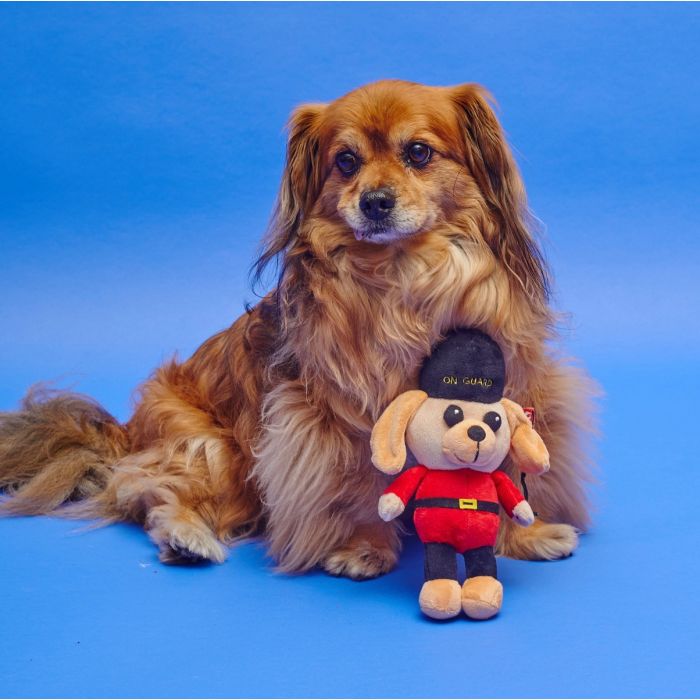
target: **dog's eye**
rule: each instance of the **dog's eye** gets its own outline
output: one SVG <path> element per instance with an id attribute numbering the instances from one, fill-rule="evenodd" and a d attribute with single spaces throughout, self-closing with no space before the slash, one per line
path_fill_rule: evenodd
<path id="1" fill-rule="evenodd" d="M 446 424 L 450 427 L 452 427 L 460 422 L 464 421 L 464 415 L 462 410 L 459 406 L 453 405 L 449 405 L 443 414 L 443 418 Z"/>
<path id="2" fill-rule="evenodd" d="M 419 142 L 415 142 L 410 144 L 409 144 L 406 150 L 406 154 L 408 162 L 411 165 L 420 167 L 426 165 L 430 160 L 432 153 L 431 148 L 426 144 Z"/>
<path id="3" fill-rule="evenodd" d="M 339 170 L 345 175 L 350 175 L 355 173 L 359 168 L 360 162 L 357 156 L 350 151 L 344 151 L 336 156 L 336 164 Z"/>
<path id="4" fill-rule="evenodd" d="M 502 420 L 500 415 L 496 412 L 490 411 L 483 416 L 483 422 L 486 423 L 495 433 L 501 426 Z"/>

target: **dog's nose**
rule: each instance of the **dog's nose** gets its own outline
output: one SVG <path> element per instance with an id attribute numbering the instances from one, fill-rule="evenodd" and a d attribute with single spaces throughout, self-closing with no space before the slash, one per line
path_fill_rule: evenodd
<path id="1" fill-rule="evenodd" d="M 373 221 L 380 221 L 389 216 L 395 204 L 396 199 L 390 190 L 383 188 L 364 192 L 361 197 L 359 204 L 360 208 L 366 217 Z"/>
<path id="2" fill-rule="evenodd" d="M 473 441 L 479 442 L 485 439 L 486 435 L 484 429 L 479 426 L 473 425 L 468 429 L 467 433 L 470 439 L 475 440 Z"/>

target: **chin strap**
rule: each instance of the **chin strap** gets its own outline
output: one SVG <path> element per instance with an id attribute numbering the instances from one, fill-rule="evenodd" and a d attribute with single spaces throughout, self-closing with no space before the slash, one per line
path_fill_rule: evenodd
<path id="1" fill-rule="evenodd" d="M 520 481 L 523 493 L 525 500 L 529 500 L 528 487 L 527 489 L 526 478 L 526 474 L 523 472 L 521 472 L 521 476 Z"/>
<path id="2" fill-rule="evenodd" d="M 526 482 L 526 474 L 522 471 L 520 481 L 524 498 L 529 502 L 529 498 L 528 489 Z M 533 510 L 534 516 L 538 516 L 538 512 Z"/>
<path id="3" fill-rule="evenodd" d="M 530 422 L 531 425 L 534 429 L 536 412 L 534 407 L 528 407 L 523 407 L 524 412 Z M 526 482 L 526 474 L 522 471 L 520 480 L 522 488 L 523 493 L 525 500 L 529 502 L 528 490 Z M 534 516 L 538 516 L 538 513 L 533 510 Z"/>

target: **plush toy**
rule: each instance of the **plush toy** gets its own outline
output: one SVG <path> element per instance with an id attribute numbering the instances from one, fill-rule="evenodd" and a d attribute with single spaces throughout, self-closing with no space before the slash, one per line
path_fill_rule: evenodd
<path id="1" fill-rule="evenodd" d="M 498 613 L 502 604 L 503 587 L 498 580 L 494 547 L 498 533 L 500 508 L 520 526 L 530 526 L 534 520 L 533 510 L 511 480 L 500 468 L 507 456 L 522 472 L 540 474 L 549 469 L 549 453 L 521 406 L 503 397 L 506 364 L 498 343 L 484 333 L 474 329 L 457 329 L 445 338 L 425 362 L 420 373 L 419 390 L 405 391 L 386 408 L 374 427 L 371 435 L 372 462 L 384 474 L 396 475 L 404 469 L 408 447 L 420 465 L 406 470 L 382 494 L 378 507 L 380 517 L 387 522 L 399 516 L 413 498 L 415 529 L 425 548 L 425 582 L 418 597 L 421 611 L 432 618 L 445 619 L 458 615 L 462 609 L 470 619 L 487 619 Z M 457 554 L 465 556 L 467 579 L 461 587 L 457 580 Z"/>

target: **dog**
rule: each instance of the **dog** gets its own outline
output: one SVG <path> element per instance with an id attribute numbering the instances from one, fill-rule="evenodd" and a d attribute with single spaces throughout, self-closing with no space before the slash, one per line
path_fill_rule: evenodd
<path id="1" fill-rule="evenodd" d="M 333 574 L 364 580 L 390 571 L 400 551 L 400 527 L 377 519 L 376 503 L 388 480 L 371 466 L 369 438 L 373 424 L 395 396 L 416 386 L 419 365 L 445 333 L 457 326 L 478 327 L 493 337 L 504 351 L 508 379 L 507 394 L 519 403 L 536 407 L 537 427 L 551 454 L 551 470 L 531 482 L 529 498 L 540 518 L 526 531 L 502 519 L 497 546 L 499 553 L 515 558 L 552 559 L 569 556 L 590 519 L 585 485 L 590 473 L 593 385 L 582 370 L 555 352 L 557 318 L 550 305 L 550 276 L 535 236 L 531 233 L 523 184 L 486 90 L 474 84 L 438 88 L 398 80 L 383 80 L 357 89 L 330 103 L 300 105 L 290 117 L 286 159 L 277 204 L 252 275 L 259 281 L 273 262 L 279 263 L 276 287 L 226 329 L 205 341 L 188 361 L 165 363 L 141 386 L 133 417 L 123 426 L 88 397 L 36 388 L 25 397 L 19 411 L 0 415 L 0 485 L 7 495 L 0 507 L 4 515 L 54 513 L 68 517 L 141 522 L 166 562 L 224 561 L 228 544 L 263 532 L 280 571 L 298 573 L 318 566 Z M 506 461 L 503 469 L 515 477 L 515 467 Z"/>

